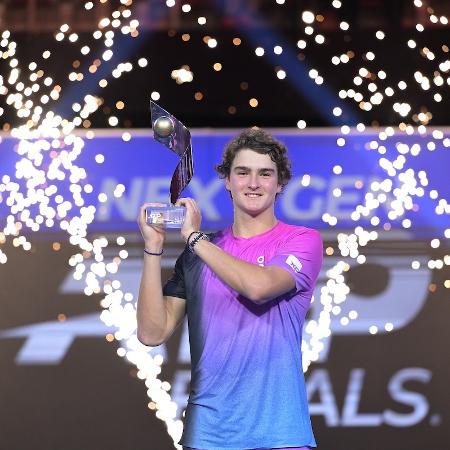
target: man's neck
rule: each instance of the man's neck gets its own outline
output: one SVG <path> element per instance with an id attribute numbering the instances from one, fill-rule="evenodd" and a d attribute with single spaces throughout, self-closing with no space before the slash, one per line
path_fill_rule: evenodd
<path id="1" fill-rule="evenodd" d="M 243 237 L 248 238 L 265 232 L 271 229 L 276 225 L 278 221 L 273 212 L 269 217 L 264 217 L 258 216 L 254 217 L 246 215 L 245 217 L 235 215 L 234 222 L 232 226 L 233 234 L 238 237 Z"/>

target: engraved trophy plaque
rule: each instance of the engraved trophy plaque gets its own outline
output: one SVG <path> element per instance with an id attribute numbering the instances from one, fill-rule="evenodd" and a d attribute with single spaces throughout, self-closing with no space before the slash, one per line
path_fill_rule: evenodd
<path id="1" fill-rule="evenodd" d="M 172 176 L 170 188 L 170 201 L 171 205 L 159 207 L 155 206 L 146 208 L 146 222 L 152 225 L 156 225 L 167 228 L 181 228 L 183 224 L 185 213 L 185 208 L 180 206 L 174 206 L 181 193 L 190 181 L 193 175 L 193 163 L 191 139 L 190 131 L 177 119 L 153 101 L 150 102 L 152 127 L 154 132 L 154 139 L 177 154 L 181 158 Z"/>

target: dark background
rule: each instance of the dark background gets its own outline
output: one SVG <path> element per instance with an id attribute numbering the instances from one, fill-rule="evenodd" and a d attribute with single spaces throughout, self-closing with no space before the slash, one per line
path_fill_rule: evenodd
<path id="1" fill-rule="evenodd" d="M 118 128 L 149 128 L 148 104 L 151 91 L 159 92 L 161 105 L 191 127 L 246 127 L 255 125 L 270 127 L 295 127 L 301 118 L 310 127 L 363 123 L 367 125 L 397 125 L 402 122 L 419 125 L 418 112 L 431 113 L 430 125 L 448 125 L 448 72 L 443 71 L 444 86 L 435 86 L 432 81 L 440 63 L 449 59 L 448 25 L 430 23 L 429 17 L 432 13 L 439 17 L 450 13 L 450 5 L 443 0 L 427 2 L 420 9 L 407 0 L 346 0 L 339 9 L 331 7 L 331 1 L 287 1 L 281 6 L 273 0 L 213 0 L 177 1 L 174 7 L 168 8 L 163 0 L 133 0 L 129 7 L 139 22 L 138 34 L 134 38 L 111 27 L 102 28 L 115 31 L 112 60 L 101 61 L 104 37 L 95 40 L 92 35 L 102 17 L 111 17 L 113 11 L 126 9 L 119 1 L 95 2 L 96 6 L 87 12 L 79 1 L 24 0 L 2 2 L 0 9 L 2 28 L 10 30 L 17 45 L 17 56 L 25 67 L 33 60 L 62 87 L 62 94 L 53 111 L 69 117 L 72 104 L 88 93 L 101 97 L 102 107 L 82 123 L 84 128 L 108 127 L 108 119 L 112 114 L 119 119 Z M 338 91 L 352 88 L 368 97 L 367 83 L 374 81 L 381 93 L 390 85 L 397 93 L 369 111 L 362 110 L 354 100 L 339 98 Z M 171 77 L 171 71 L 187 65 L 194 74 L 193 82 L 178 84 Z M 316 13 L 313 36 L 307 36 L 301 16 L 306 9 Z M 5 131 L 19 122 L 6 104 L 0 121 Z M 413 108 L 404 120 L 393 111 L 392 103 L 407 101 Z M 119 62 L 133 62 L 133 70 L 116 79 L 110 75 Z M 413 78 L 416 70 L 429 77 L 432 85 L 429 91 L 422 90 Z M 352 81 L 362 66 L 372 73 L 359 88 Z M 62 43 L 55 40 L 56 33 L 64 22 L 71 27 Z M 324 79 L 324 84 L 318 87 L 307 74 L 315 68 Z M 351 57 L 347 64 L 332 65 L 331 58 L 346 53 Z M 83 81 L 69 82 L 68 75 L 72 70 L 85 74 Z M 329 99 L 344 110 L 341 117 L 333 116 Z M 204 42 L 209 35 L 218 41 L 217 48 L 209 48 Z M 323 45 L 316 44 L 313 37 L 320 33 L 326 38 Z M 280 81 L 275 74 L 278 69 L 286 70 L 287 77 Z M 141 57 L 148 58 L 148 65 L 143 69 L 136 64 Z M 82 45 L 89 45 L 91 52 L 84 57 L 80 52 Z M 67 36 L 73 32 L 80 36 L 75 43 L 69 42 Z M 263 57 L 256 57 L 255 49 L 260 46 L 266 50 Z M 273 48 L 277 45 L 284 47 L 282 55 L 274 55 Z M 435 54 L 435 60 L 427 60 L 424 47 Z M 49 60 L 40 57 L 46 48 L 53 53 Z M 98 71 L 89 74 L 88 69 L 97 59 Z M 346 32 L 339 28 L 340 21 L 346 21 L 350 27 Z M 191 5 L 191 11 L 185 14 L 181 9 L 184 2 Z M 432 95 L 438 91 L 444 100 L 435 103 Z M 386 34 L 383 40 L 376 39 L 375 34 L 380 29 Z M 309 42 L 304 50 L 296 45 L 300 39 Z M 108 86 L 99 88 L 98 80 L 108 78 Z M 399 90 L 396 85 L 402 80 L 408 84 L 405 90 Z M 201 27 L 197 22 L 197 17 L 206 17 L 207 23 Z M 410 38 L 418 44 L 414 50 L 406 45 Z M 365 57 L 369 50 L 377 56 L 372 62 Z M 0 59 L 0 71 L 6 73 L 7 65 Z M 126 106 L 119 111 L 115 105 L 120 99 Z M 248 105 L 251 98 L 258 99 L 258 107 Z M 386 80 L 377 76 L 378 70 L 386 71 Z M 418 23 L 424 24 L 424 32 L 418 32 L 415 28 Z M 222 63 L 220 72 L 213 69 L 214 63 Z M 233 38 L 240 38 L 240 46 L 233 45 Z M 195 100 L 195 93 L 201 93 L 201 100 Z"/>

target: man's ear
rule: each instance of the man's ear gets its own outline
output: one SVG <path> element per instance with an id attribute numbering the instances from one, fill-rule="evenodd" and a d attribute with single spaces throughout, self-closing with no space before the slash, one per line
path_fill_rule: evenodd
<path id="1" fill-rule="evenodd" d="M 278 184 L 277 191 L 277 193 L 281 193 L 281 192 L 283 188 L 284 187 L 280 184 Z"/>
<path id="2" fill-rule="evenodd" d="M 226 190 L 230 191 L 231 190 L 230 186 L 230 182 L 229 177 L 228 175 L 224 180 L 225 180 L 225 186 Z"/>

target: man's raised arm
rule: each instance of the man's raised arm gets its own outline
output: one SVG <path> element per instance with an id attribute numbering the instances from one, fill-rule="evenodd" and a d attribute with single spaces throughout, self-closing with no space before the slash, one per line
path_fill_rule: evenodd
<path id="1" fill-rule="evenodd" d="M 146 345 L 153 346 L 159 345 L 168 339 L 185 315 L 185 300 L 179 298 L 163 297 L 161 275 L 161 258 L 165 234 L 164 229 L 147 225 L 145 221 L 145 207 L 150 206 L 162 206 L 161 204 L 147 203 L 142 206 L 137 220 L 145 243 L 144 261 L 137 305 L 137 336 L 140 342 Z"/>

